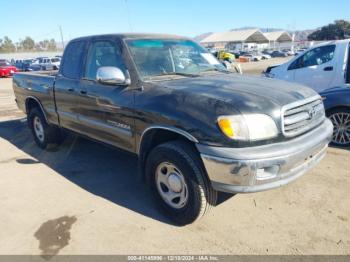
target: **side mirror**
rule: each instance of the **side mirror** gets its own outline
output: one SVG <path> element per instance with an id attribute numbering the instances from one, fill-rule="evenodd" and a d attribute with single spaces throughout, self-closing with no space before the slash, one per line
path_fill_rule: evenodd
<path id="1" fill-rule="evenodd" d="M 128 85 L 129 83 L 121 69 L 120 69 L 116 67 L 104 66 L 106 67 L 101 67 L 97 70 L 96 79 L 99 82 L 104 84 L 115 85 Z"/>

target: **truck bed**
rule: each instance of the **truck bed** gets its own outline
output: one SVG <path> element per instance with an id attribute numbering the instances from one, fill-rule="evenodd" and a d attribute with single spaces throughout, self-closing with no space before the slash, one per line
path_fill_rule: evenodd
<path id="1" fill-rule="evenodd" d="M 55 78 L 58 72 L 56 71 L 37 71 L 33 72 L 27 72 L 15 73 L 13 79 L 13 87 L 16 100 L 18 107 L 25 113 L 27 113 L 26 106 L 29 98 L 39 101 L 41 105 L 46 116 L 50 118 L 53 122 L 57 122 L 57 117 L 55 111 L 54 92 L 54 88 Z"/>

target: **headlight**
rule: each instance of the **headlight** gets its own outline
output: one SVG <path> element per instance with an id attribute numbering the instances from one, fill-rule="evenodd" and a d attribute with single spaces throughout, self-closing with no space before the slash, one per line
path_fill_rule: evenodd
<path id="1" fill-rule="evenodd" d="M 266 72 L 264 73 L 265 77 L 270 78 L 274 78 L 275 76 L 276 75 L 272 73 L 268 73 Z"/>
<path id="2" fill-rule="evenodd" d="M 262 114 L 244 114 L 246 115 L 223 116 L 218 117 L 218 125 L 223 133 L 228 137 L 235 140 L 239 140 L 250 141 L 266 139 L 272 138 L 278 136 L 278 131 L 276 125 L 274 121 L 270 116 Z"/>

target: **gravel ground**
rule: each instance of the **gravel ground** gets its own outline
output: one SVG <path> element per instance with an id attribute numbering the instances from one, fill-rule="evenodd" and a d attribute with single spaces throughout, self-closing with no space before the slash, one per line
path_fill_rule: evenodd
<path id="1" fill-rule="evenodd" d="M 266 192 L 228 196 L 222 196 L 222 201 L 209 216 L 195 224 L 184 227 L 176 227 L 159 213 L 146 186 L 137 176 L 136 159 L 129 155 L 87 140 L 70 136 L 59 149 L 44 151 L 35 146 L 22 114 L 16 108 L 11 87 L 11 79 L 0 79 L 0 204 L 1 208 L 0 225 L 0 254 L 38 254 L 52 256 L 58 254 L 350 254 L 350 200 L 349 196 L 350 180 L 350 150 L 330 148 L 326 157 L 315 169 L 296 181 L 284 187 Z M 244 65 L 244 68 L 265 66 L 265 61 Z M 258 72 L 261 68 L 252 70 Z"/>
<path id="2" fill-rule="evenodd" d="M 267 60 L 263 60 L 255 62 L 245 63 L 241 63 L 242 70 L 244 74 L 248 74 L 259 75 L 269 66 L 274 65 L 278 65 L 284 63 L 290 59 L 291 59 L 291 57 L 288 57 L 284 58 L 274 58 Z"/>

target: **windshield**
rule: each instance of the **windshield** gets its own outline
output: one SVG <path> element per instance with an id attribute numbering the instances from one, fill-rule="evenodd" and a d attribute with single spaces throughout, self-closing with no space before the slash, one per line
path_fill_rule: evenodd
<path id="1" fill-rule="evenodd" d="M 194 42 L 189 40 L 145 39 L 139 39 L 135 40 L 128 40 L 126 41 L 131 53 L 132 58 L 135 63 L 139 73 L 143 79 L 148 79 L 159 76 L 170 75 L 195 76 L 207 71 L 226 71 L 225 67 L 211 54 L 206 50 Z"/>

